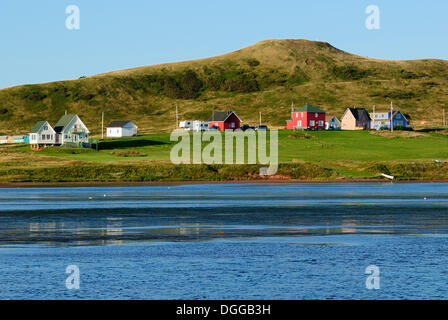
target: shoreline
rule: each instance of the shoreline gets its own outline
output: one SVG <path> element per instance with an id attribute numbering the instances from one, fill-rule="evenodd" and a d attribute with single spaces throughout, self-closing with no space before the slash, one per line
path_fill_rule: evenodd
<path id="1" fill-rule="evenodd" d="M 189 185 L 212 184 L 221 184 L 225 185 L 238 184 L 267 184 L 272 183 L 276 184 L 280 183 L 285 184 L 293 184 L 297 183 L 306 184 L 317 184 L 332 183 L 336 184 L 351 183 L 397 183 L 401 184 L 406 183 L 448 183 L 448 179 L 440 179 L 430 180 L 426 179 L 418 180 L 393 180 L 365 178 L 365 179 L 359 178 L 361 179 L 335 179 L 313 180 L 278 179 L 249 180 L 209 181 L 191 181 L 187 180 L 171 181 L 147 181 L 143 182 L 135 181 L 114 181 L 104 182 L 100 181 L 82 182 L 6 182 L 0 183 L 0 189 L 15 188 L 53 188 L 76 187 L 123 187 L 146 186 L 170 186 Z"/>

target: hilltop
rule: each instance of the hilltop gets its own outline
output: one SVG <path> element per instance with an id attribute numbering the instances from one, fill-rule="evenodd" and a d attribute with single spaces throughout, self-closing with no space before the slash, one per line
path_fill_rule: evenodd
<path id="1" fill-rule="evenodd" d="M 412 115 L 415 126 L 440 126 L 442 107 L 448 107 L 448 61 L 431 59 L 406 61 L 381 60 L 359 56 L 342 51 L 327 43 L 302 40 L 267 40 L 237 51 L 212 58 L 129 69 L 74 80 L 21 86 L 0 90 L 0 134 L 10 134 L 27 133 L 35 121 L 45 119 L 53 123 L 67 110 L 71 113 L 78 113 L 93 133 L 100 133 L 101 111 L 105 112 L 106 121 L 125 119 L 135 120 L 143 132 L 164 132 L 172 130 L 175 125 L 175 104 L 179 106 L 180 117 L 187 119 L 207 119 L 213 110 L 234 110 L 245 122 L 257 123 L 259 110 L 263 112 L 265 122 L 274 127 L 284 127 L 289 116 L 291 101 L 300 106 L 307 102 L 320 107 L 332 115 L 341 116 L 345 108 L 350 106 L 369 107 L 376 104 L 377 110 L 387 109 L 391 100 L 400 109 Z"/>

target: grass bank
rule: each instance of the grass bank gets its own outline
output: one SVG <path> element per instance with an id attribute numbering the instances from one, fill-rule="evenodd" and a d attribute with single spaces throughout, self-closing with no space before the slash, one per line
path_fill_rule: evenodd
<path id="1" fill-rule="evenodd" d="M 138 137 L 117 139 L 107 139 L 101 142 L 99 151 L 78 149 L 50 148 L 40 152 L 31 151 L 28 145 L 18 145 L 0 146 L 0 182 L 95 182 L 208 181 L 262 181 L 268 179 L 259 175 L 260 165 L 173 165 L 170 161 L 170 152 L 176 142 L 170 141 L 170 134 L 153 134 Z M 433 180 L 448 179 L 448 163 L 436 163 L 435 160 L 448 160 L 448 135 L 444 132 L 387 133 L 365 132 L 294 132 L 282 130 L 279 133 L 279 170 L 274 178 L 278 180 L 329 180 L 380 179 L 381 172 L 392 175 L 398 180 Z M 203 147 L 209 144 L 204 142 Z"/>

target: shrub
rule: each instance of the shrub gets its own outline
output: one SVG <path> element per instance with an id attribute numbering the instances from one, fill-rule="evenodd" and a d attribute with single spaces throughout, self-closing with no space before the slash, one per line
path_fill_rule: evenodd
<path id="1" fill-rule="evenodd" d="M 230 79 L 225 81 L 223 88 L 226 91 L 246 93 L 247 92 L 254 92 L 259 90 L 258 84 L 256 80 L 255 79 L 251 79 L 248 77 L 244 76 L 240 78 Z"/>
<path id="2" fill-rule="evenodd" d="M 362 70 L 357 67 L 353 65 L 347 65 L 345 66 L 335 66 L 332 71 L 335 76 L 343 80 L 359 80 L 369 75 L 369 72 Z"/>
<path id="3" fill-rule="evenodd" d="M 170 77 L 167 77 L 164 81 L 164 94 L 168 97 L 176 99 L 182 98 L 183 96 L 182 91 L 177 82 L 174 78 Z"/>
<path id="4" fill-rule="evenodd" d="M 260 63 L 257 59 L 253 58 L 250 58 L 245 60 L 248 65 L 252 67 L 256 67 L 260 65 Z"/>
<path id="5" fill-rule="evenodd" d="M 202 81 L 198 78 L 195 72 L 191 70 L 187 70 L 184 75 L 181 81 L 181 85 L 183 98 L 188 99 L 192 99 L 196 98 L 200 95 L 200 91 L 203 85 Z"/>

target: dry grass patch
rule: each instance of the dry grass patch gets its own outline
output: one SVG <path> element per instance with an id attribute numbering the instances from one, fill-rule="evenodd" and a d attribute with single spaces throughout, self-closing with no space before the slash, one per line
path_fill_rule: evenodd
<path id="1" fill-rule="evenodd" d="M 383 137 L 390 138 L 410 138 L 427 137 L 430 135 L 428 134 L 419 132 L 411 131 L 396 131 L 392 132 L 388 131 L 371 131 L 370 134 Z"/>

